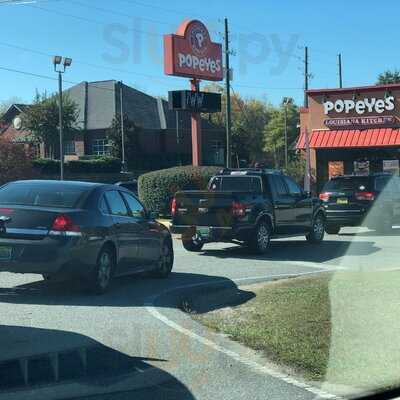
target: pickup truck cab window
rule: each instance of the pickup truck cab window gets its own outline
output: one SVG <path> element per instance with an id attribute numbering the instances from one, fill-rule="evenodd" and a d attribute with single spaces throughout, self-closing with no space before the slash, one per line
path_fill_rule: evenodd
<path id="1" fill-rule="evenodd" d="M 242 176 L 225 176 L 223 177 L 214 177 L 211 181 L 209 187 L 211 191 L 239 192 L 251 192 L 262 193 L 262 182 L 260 177 Z"/>
<path id="2" fill-rule="evenodd" d="M 278 175 L 271 175 L 270 178 L 274 195 L 277 197 L 287 196 L 288 194 L 288 190 L 286 185 L 282 177 Z"/>
<path id="3" fill-rule="evenodd" d="M 302 191 L 300 187 L 290 178 L 285 176 L 284 178 L 289 191 L 289 194 L 292 195 L 301 195 L 302 193 Z"/>

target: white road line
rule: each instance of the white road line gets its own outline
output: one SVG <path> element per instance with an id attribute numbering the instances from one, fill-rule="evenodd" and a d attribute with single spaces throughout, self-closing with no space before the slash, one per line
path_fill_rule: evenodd
<path id="1" fill-rule="evenodd" d="M 164 295 L 169 294 L 175 291 L 197 287 L 210 285 L 217 285 L 227 281 L 225 278 L 217 281 L 207 282 L 185 285 L 166 290 L 146 301 L 144 305 L 149 313 L 154 317 L 173 329 L 197 341 L 202 344 L 207 346 L 245 365 L 259 373 L 266 374 L 292 385 L 305 390 L 324 399 L 341 399 L 341 397 L 337 396 L 298 380 L 288 375 L 262 365 L 254 361 L 235 352 L 225 348 L 210 340 L 183 327 L 165 316 L 158 311 L 155 304 L 158 298 Z M 258 276 L 234 279 L 230 280 L 237 283 L 255 280 L 272 280 L 278 278 L 285 278 L 296 277 L 327 272 L 326 269 L 315 272 L 311 272 L 295 274 L 281 274 L 265 276 Z"/>

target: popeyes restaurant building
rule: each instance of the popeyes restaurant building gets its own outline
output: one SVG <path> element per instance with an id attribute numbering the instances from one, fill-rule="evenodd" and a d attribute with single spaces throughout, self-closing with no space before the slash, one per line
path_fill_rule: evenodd
<path id="1" fill-rule="evenodd" d="M 367 174 L 375 172 L 388 172 L 399 175 L 400 146 L 400 84 L 336 89 L 309 90 L 305 93 L 308 97 L 308 107 L 300 109 L 300 136 L 296 147 L 305 153 L 309 146 L 311 173 L 315 189 L 319 192 L 326 181 L 332 176 L 344 174 Z"/>

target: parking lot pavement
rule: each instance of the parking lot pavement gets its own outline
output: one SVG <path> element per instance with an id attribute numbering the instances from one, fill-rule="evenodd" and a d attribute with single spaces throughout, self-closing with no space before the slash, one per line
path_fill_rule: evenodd
<path id="1" fill-rule="evenodd" d="M 168 293 L 174 288 L 188 288 L 192 294 L 194 288 L 209 283 L 223 283 L 232 287 L 255 280 L 264 280 L 276 277 L 331 270 L 338 268 L 389 269 L 397 268 L 400 250 L 398 243 L 399 230 L 395 229 L 391 235 L 381 236 L 372 231 L 356 228 L 347 228 L 339 235 L 328 235 L 321 245 L 310 245 L 302 238 L 273 241 L 270 254 L 262 257 L 251 255 L 247 249 L 228 244 L 207 244 L 201 253 L 190 253 L 184 250 L 180 242 L 174 239 L 176 258 L 173 274 L 166 280 L 156 280 L 140 277 L 117 278 L 109 293 L 98 297 L 86 295 L 75 287 L 45 283 L 35 275 L 17 275 L 0 272 L 0 322 L 8 337 L 7 360 L 13 359 L 13 345 L 16 357 L 21 357 L 20 348 L 30 349 L 29 340 L 38 340 L 37 330 L 50 340 L 51 349 L 46 347 L 46 341 L 42 340 L 40 353 L 55 352 L 72 343 L 74 348 L 94 343 L 135 360 L 133 374 L 142 374 L 139 362 L 149 367 L 144 375 L 119 380 L 113 375 L 110 381 L 101 385 L 82 383 L 76 390 L 83 395 L 99 394 L 108 391 L 140 390 L 139 396 L 149 396 L 152 392 L 157 397 L 190 399 L 243 398 L 264 399 L 267 392 L 270 399 L 286 397 L 314 398 L 315 394 L 262 371 L 255 371 L 239 357 L 232 357 L 237 351 L 220 352 L 218 346 L 225 349 L 225 343 L 214 347 L 187 333 L 192 330 L 185 317 L 178 309 L 180 305 L 170 299 L 158 298 L 161 293 Z M 67 398 L 72 388 L 58 384 L 51 392 L 53 398 Z M 26 400 L 41 392 L 29 390 L 23 393 Z M 0 398 L 11 398 L 9 392 L 2 392 L 0 379 Z M 27 332 L 25 338 L 20 338 L 24 327 Z M 158 299 L 153 305 L 148 301 Z"/>

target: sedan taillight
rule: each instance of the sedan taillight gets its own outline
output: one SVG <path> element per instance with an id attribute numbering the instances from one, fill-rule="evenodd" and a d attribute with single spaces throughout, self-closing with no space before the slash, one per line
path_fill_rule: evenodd
<path id="1" fill-rule="evenodd" d="M 67 232 L 80 233 L 81 231 L 80 227 L 78 225 L 74 224 L 73 220 L 67 215 L 58 215 L 53 222 L 53 223 L 51 231 L 56 232 Z"/>
<path id="2" fill-rule="evenodd" d="M 373 201 L 375 198 L 375 193 L 371 192 L 356 192 L 355 195 L 356 199 L 359 200 Z"/>

